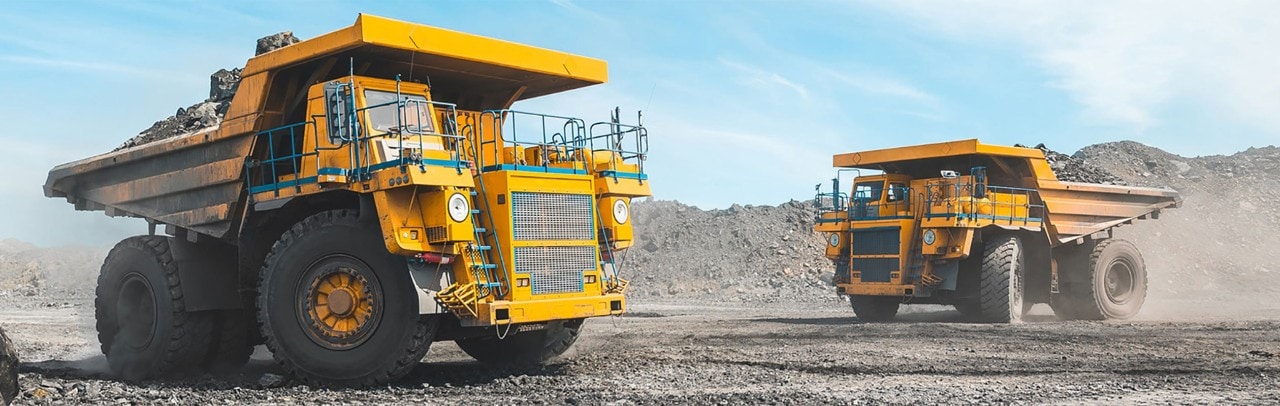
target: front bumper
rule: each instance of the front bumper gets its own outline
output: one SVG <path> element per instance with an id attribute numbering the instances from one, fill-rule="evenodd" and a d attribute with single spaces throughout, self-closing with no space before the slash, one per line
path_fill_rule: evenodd
<path id="1" fill-rule="evenodd" d="M 532 323 L 622 314 L 625 310 L 625 295 L 616 293 L 596 296 L 552 299 L 512 301 L 496 301 L 478 304 L 478 318 L 462 320 L 463 326 L 483 326 Z"/>
<path id="2" fill-rule="evenodd" d="M 855 283 L 843 284 L 836 284 L 837 289 L 837 293 L 845 295 L 886 296 L 913 296 L 917 288 L 913 285 L 908 285 L 885 283 Z"/>

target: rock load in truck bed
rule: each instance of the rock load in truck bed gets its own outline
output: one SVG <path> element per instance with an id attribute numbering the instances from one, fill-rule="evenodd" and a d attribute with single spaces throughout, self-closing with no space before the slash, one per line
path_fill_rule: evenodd
<path id="1" fill-rule="evenodd" d="M 120 150 L 211 128 L 217 127 L 226 113 L 235 94 L 241 77 L 241 67 L 232 69 L 220 69 L 212 74 L 209 97 L 202 102 L 183 108 L 179 108 L 174 115 L 159 121 L 115 149 Z M 300 40 L 288 31 L 257 39 L 256 55 L 261 55 L 299 42 Z"/>
<path id="2" fill-rule="evenodd" d="M 1057 178 L 1061 181 L 1115 185 L 1127 185 L 1128 183 L 1110 172 L 1079 157 L 1065 154 L 1052 150 L 1041 143 L 1032 148 L 1041 150 Z M 1014 144 L 1018 147 L 1031 148 L 1020 144 Z"/>

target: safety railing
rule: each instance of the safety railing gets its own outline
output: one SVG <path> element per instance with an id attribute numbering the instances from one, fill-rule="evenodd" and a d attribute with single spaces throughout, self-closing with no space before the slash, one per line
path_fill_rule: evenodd
<path id="1" fill-rule="evenodd" d="M 849 219 L 854 220 L 903 219 L 912 217 L 910 210 L 911 204 L 911 189 L 907 187 L 893 187 L 888 193 L 882 196 L 856 193 L 850 200 L 849 213 Z M 874 190 L 878 192 L 879 188 Z"/>
<path id="2" fill-rule="evenodd" d="M 414 165 L 423 170 L 429 165 L 452 167 L 460 173 L 470 166 L 464 154 L 466 140 L 458 133 L 456 104 L 408 98 L 400 94 L 397 83 L 396 100 L 355 109 L 355 98 L 347 92 L 344 110 L 336 116 L 314 115 L 309 121 L 292 124 L 258 132 L 255 136 L 255 142 L 266 142 L 266 159 L 247 161 L 247 186 L 251 193 L 273 192 L 278 196 L 281 190 L 292 187 L 300 191 L 301 185 L 317 182 L 320 175 L 338 175 L 346 177 L 348 181 L 367 181 L 374 172 L 384 169 Z M 346 167 L 321 167 L 320 152 L 344 149 L 349 153 Z M 370 112 L 390 106 L 395 106 L 394 122 L 379 131 L 369 120 Z M 377 139 L 387 139 L 396 155 L 375 159 L 374 144 Z M 423 151 L 438 141 L 448 157 L 444 159 L 424 157 Z M 304 177 L 302 159 L 314 159 L 314 175 Z M 341 120 L 352 130 L 344 134 L 335 130 L 335 120 Z M 302 139 L 309 132 L 311 136 L 311 148 L 304 150 Z M 318 124 L 322 120 L 330 124 L 323 130 Z M 440 118 L 439 129 L 435 125 L 436 118 Z M 350 84 L 342 82 L 341 86 L 351 88 Z"/>
<path id="3" fill-rule="evenodd" d="M 620 178 L 633 178 L 643 182 L 647 179 L 644 169 L 644 163 L 649 148 L 647 130 L 641 123 L 641 114 L 637 112 L 637 121 L 635 125 L 620 123 L 620 111 L 616 108 L 609 122 L 597 122 L 592 124 L 589 129 L 588 143 L 592 151 L 596 152 L 603 151 L 609 152 L 608 166 L 601 171 L 597 166 L 594 153 L 591 154 L 591 167 L 602 176 L 611 177 L 616 180 Z M 620 172 L 618 164 L 630 164 L 635 165 L 634 173 L 630 169 Z M 629 140 L 631 145 L 627 145 Z"/>
<path id="4" fill-rule="evenodd" d="M 316 177 L 304 177 L 301 173 L 301 161 L 309 157 L 315 160 L 315 165 L 319 168 L 319 152 L 315 150 L 303 152 L 298 149 L 300 138 L 306 135 L 306 126 L 312 126 L 313 143 L 318 143 L 318 130 L 315 120 L 282 126 L 262 131 L 255 136 L 255 140 L 265 139 L 268 158 L 259 160 L 250 159 L 245 162 L 247 172 L 246 181 L 252 198 L 252 194 L 269 191 L 273 191 L 278 196 L 280 189 L 291 187 L 299 190 L 303 184 L 314 182 Z M 282 146 L 286 138 L 289 146 L 288 152 L 277 156 L 278 146 Z M 292 177 L 281 180 L 281 172 Z"/>
<path id="5" fill-rule="evenodd" d="M 943 218 L 954 218 L 960 221 L 989 221 L 995 224 L 1020 225 L 1032 225 L 1043 221 L 1046 208 L 1036 189 L 986 185 L 979 183 L 957 182 L 955 183 L 933 184 L 926 185 L 926 219 Z"/>
<path id="6" fill-rule="evenodd" d="M 848 206 L 849 197 L 846 193 L 838 192 L 820 192 L 815 195 L 814 200 L 817 211 L 815 221 L 819 223 L 837 222 L 847 220 L 847 215 L 831 217 L 824 214 L 833 213 L 844 212 Z"/>
<path id="7" fill-rule="evenodd" d="M 478 145 L 476 149 L 478 165 L 481 171 L 506 170 L 527 170 L 547 172 L 563 172 L 585 174 L 589 151 L 587 147 L 586 125 L 581 119 L 570 117 L 505 109 L 480 112 L 478 122 L 470 124 L 478 127 L 479 131 L 471 134 L 473 144 Z M 555 164 L 580 162 L 583 164 L 563 166 Z M 511 159 L 504 159 L 503 154 L 510 154 Z M 529 151 L 534 151 L 530 156 Z"/>

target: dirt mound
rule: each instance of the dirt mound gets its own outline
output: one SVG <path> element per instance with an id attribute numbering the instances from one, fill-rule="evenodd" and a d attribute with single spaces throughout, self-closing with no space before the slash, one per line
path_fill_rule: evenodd
<path id="1" fill-rule="evenodd" d="M 1276 301 L 1280 289 L 1272 281 L 1280 272 L 1280 268 L 1267 254 L 1273 247 L 1269 236 L 1280 234 L 1280 147 L 1253 148 L 1228 156 L 1183 157 L 1132 141 L 1124 141 L 1089 146 L 1076 153 L 1076 157 L 1115 174 L 1130 184 L 1148 186 L 1171 186 L 1184 196 L 1183 207 L 1164 212 L 1158 221 L 1143 221 L 1117 229 L 1116 236 L 1134 241 L 1142 250 L 1149 269 L 1153 297 L 1179 298 L 1192 295 L 1219 298 L 1225 307 L 1233 304 L 1247 306 L 1258 300 Z"/>
<path id="2" fill-rule="evenodd" d="M 218 127 L 223 119 L 238 88 L 242 68 L 221 69 L 211 75 L 210 96 L 202 102 L 183 108 L 179 108 L 174 115 L 159 121 L 115 149 L 119 150 Z M 290 31 L 257 39 L 256 56 L 300 42 Z"/>
<path id="3" fill-rule="evenodd" d="M 65 246 L 61 247 L 43 248 L 12 239 L 0 240 L 0 296 L 42 296 L 52 292 L 63 292 L 79 295 L 92 294 L 98 271 L 107 252 L 107 246 L 98 248 Z"/>
<path id="4" fill-rule="evenodd" d="M 633 206 L 636 235 L 635 246 L 621 257 L 623 276 L 632 280 L 630 295 L 636 299 L 695 300 L 717 303 L 807 302 L 836 300 L 831 283 L 832 265 L 823 255 L 825 241 L 811 230 L 816 210 L 811 202 L 793 201 L 776 206 L 732 206 L 726 209 L 704 210 L 674 201 L 636 201 Z"/>

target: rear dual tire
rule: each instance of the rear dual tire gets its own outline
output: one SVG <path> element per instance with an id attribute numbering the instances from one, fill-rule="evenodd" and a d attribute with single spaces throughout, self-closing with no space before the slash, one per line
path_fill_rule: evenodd
<path id="1" fill-rule="evenodd" d="M 215 318 L 210 312 L 188 312 L 180 276 L 170 251 L 168 236 L 138 236 L 124 239 L 112 249 L 103 264 L 96 289 L 95 307 L 96 325 L 101 348 L 113 373 L 123 379 L 133 381 L 160 376 L 190 375 L 202 372 L 213 334 Z"/>
<path id="2" fill-rule="evenodd" d="M 1059 259 L 1059 269 L 1060 291 L 1051 304 L 1056 315 L 1064 320 L 1092 320 L 1129 319 L 1137 314 L 1145 301 L 1147 290 L 1147 275 L 1144 261 L 1136 246 L 1126 240 L 1106 239 L 1093 244 L 1065 248 Z"/>

